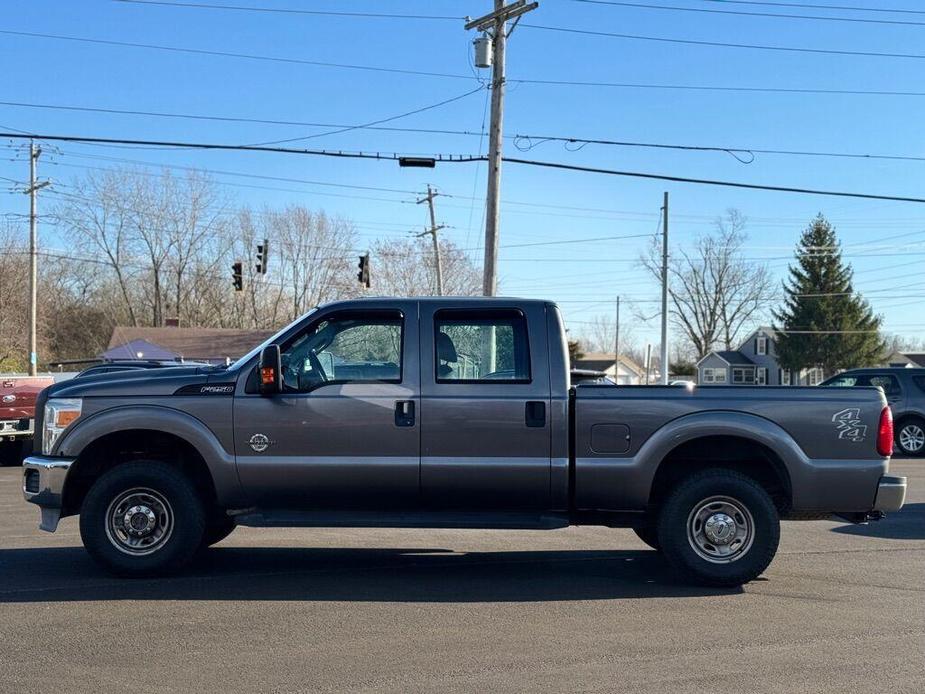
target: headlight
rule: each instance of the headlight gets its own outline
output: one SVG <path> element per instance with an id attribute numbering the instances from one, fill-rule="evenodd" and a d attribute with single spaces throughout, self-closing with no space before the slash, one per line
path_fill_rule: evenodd
<path id="1" fill-rule="evenodd" d="M 54 398 L 47 401 L 44 410 L 42 440 L 42 455 L 49 455 L 58 439 L 68 426 L 80 416 L 82 408 L 82 399 L 76 399 Z"/>

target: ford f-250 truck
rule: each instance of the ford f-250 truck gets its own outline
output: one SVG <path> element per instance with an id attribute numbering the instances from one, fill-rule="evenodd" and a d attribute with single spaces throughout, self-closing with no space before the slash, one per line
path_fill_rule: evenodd
<path id="1" fill-rule="evenodd" d="M 555 528 L 576 524 L 634 528 L 642 541 L 659 550 L 686 579 L 713 585 L 737 585 L 761 575 L 777 551 L 781 519 L 823 519 L 835 514 L 859 523 L 902 507 L 907 480 L 887 475 L 893 436 L 890 409 L 878 388 L 570 386 L 568 353 L 561 313 L 553 302 L 500 298 L 360 299 L 317 307 L 229 367 L 174 368 L 93 376 L 51 386 L 38 399 L 36 452 L 24 462 L 23 488 L 26 499 L 42 507 L 41 528 L 54 532 L 60 517 L 79 513 L 82 542 L 93 557 L 117 575 L 144 576 L 175 570 L 240 526 Z"/>

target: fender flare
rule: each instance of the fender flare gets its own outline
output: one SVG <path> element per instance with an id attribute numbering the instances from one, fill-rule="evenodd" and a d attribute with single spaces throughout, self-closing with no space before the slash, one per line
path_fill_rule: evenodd
<path id="1" fill-rule="evenodd" d="M 153 405 L 121 406 L 103 410 L 75 423 L 74 429 L 67 429 L 52 451 L 53 455 L 77 458 L 90 444 L 104 436 L 121 431 L 134 430 L 145 430 L 173 435 L 183 440 L 194 448 L 204 460 L 212 479 L 218 503 L 224 506 L 234 506 L 242 497 L 242 491 L 236 468 L 234 455 L 226 451 L 212 431 L 200 420 L 184 412 L 168 407 Z"/>
<path id="2" fill-rule="evenodd" d="M 648 506 L 656 473 L 667 456 L 677 447 L 690 441 L 717 436 L 729 436 L 751 441 L 768 449 L 782 462 L 790 495 L 814 473 L 807 456 L 788 432 L 777 424 L 760 416 L 732 411 L 713 410 L 684 415 L 668 422 L 651 434 L 634 456 L 627 458 L 589 456 L 578 460 L 579 495 L 589 507 L 643 510 Z"/>

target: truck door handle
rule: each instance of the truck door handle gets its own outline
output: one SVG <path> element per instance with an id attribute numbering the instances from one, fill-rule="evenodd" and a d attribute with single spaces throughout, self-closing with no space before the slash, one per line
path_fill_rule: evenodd
<path id="1" fill-rule="evenodd" d="M 525 422 L 527 427 L 536 428 L 540 428 L 545 427 L 546 421 L 546 404 L 542 401 L 527 401 L 525 405 Z"/>
<path id="2" fill-rule="evenodd" d="M 395 425 L 398 427 L 413 427 L 415 423 L 415 402 L 412 400 L 401 400 L 395 402 Z"/>

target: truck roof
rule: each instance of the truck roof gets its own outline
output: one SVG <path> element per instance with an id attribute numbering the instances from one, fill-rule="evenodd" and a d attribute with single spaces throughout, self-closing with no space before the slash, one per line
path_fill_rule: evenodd
<path id="1" fill-rule="evenodd" d="M 373 304 L 392 303 L 399 301 L 417 301 L 422 303 L 461 306 L 479 306 L 488 303 L 492 303 L 521 306 L 534 305 L 557 306 L 554 302 L 541 299 L 531 299 L 516 297 L 496 296 L 492 297 L 478 296 L 428 296 L 394 297 L 384 296 L 382 297 L 364 297 L 353 299 L 341 300 L 324 304 L 320 307 L 326 308 L 341 305 Z"/>

